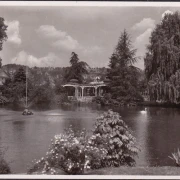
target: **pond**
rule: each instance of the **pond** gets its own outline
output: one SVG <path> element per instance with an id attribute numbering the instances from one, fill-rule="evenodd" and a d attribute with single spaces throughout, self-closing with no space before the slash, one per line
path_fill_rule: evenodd
<path id="1" fill-rule="evenodd" d="M 26 173 L 28 165 L 31 165 L 32 160 L 41 158 L 47 151 L 51 142 L 51 140 L 55 134 L 63 133 L 63 130 L 71 125 L 76 130 L 81 130 L 85 127 L 91 133 L 92 128 L 96 118 L 99 115 L 108 109 L 95 105 L 86 105 L 82 106 L 52 107 L 34 107 L 33 109 L 34 115 L 30 116 L 22 116 L 22 109 L 15 107 L 0 107 L 0 146 L 6 149 L 5 158 L 10 164 L 13 173 Z M 168 156 L 178 148 L 180 148 L 180 110 L 173 108 L 148 107 L 145 112 L 143 107 L 123 107 L 121 108 L 114 108 L 115 111 L 119 112 L 126 124 L 132 129 L 133 133 L 136 138 L 141 149 L 139 156 L 136 161 L 136 166 L 170 166 L 174 164 Z"/>

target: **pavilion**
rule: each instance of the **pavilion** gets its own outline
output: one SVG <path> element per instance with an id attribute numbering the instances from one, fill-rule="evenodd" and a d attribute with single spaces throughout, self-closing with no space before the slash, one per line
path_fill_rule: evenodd
<path id="1" fill-rule="evenodd" d="M 99 81 L 99 79 L 97 79 L 94 81 L 86 84 L 82 84 L 78 83 L 78 80 L 74 79 L 72 79 L 66 84 L 62 86 L 65 87 L 67 89 L 68 97 L 70 100 L 87 101 L 92 101 L 93 97 L 101 96 L 102 97 L 107 91 L 108 84 L 108 80 L 104 81 Z"/>

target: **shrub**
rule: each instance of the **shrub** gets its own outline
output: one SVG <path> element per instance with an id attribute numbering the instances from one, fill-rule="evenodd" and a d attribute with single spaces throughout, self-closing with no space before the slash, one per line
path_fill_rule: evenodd
<path id="1" fill-rule="evenodd" d="M 0 148 L 0 174 L 10 174 L 11 172 L 10 168 L 8 164 L 5 160 L 4 157 L 4 150 L 3 152 Z"/>
<path id="2" fill-rule="evenodd" d="M 102 105 L 112 105 L 113 101 L 112 103 L 111 95 L 108 93 L 106 94 L 104 95 L 106 96 L 100 97 L 102 96 L 98 96 L 94 98 L 93 97 L 93 102 L 95 102 Z"/>
<path id="3" fill-rule="evenodd" d="M 113 166 L 128 165 L 132 166 L 135 165 L 135 156 L 137 156 L 139 150 L 136 145 L 136 141 L 132 134 L 130 130 L 121 118 L 121 117 L 118 113 L 114 112 L 110 109 L 109 111 L 102 114 L 97 120 L 95 125 L 94 134 L 96 141 L 94 141 L 96 145 L 107 150 L 107 155 L 102 161 L 102 165 L 109 166 Z"/>
<path id="4" fill-rule="evenodd" d="M 66 93 L 61 93 L 60 95 L 56 95 L 55 98 L 56 103 L 60 105 L 61 104 L 63 104 L 70 103 L 70 102 Z"/>
<path id="5" fill-rule="evenodd" d="M 91 143 L 91 138 L 88 138 L 85 131 L 83 131 L 79 133 L 74 133 L 74 131 L 70 128 L 66 130 L 64 134 L 56 135 L 52 141 L 52 144 L 49 150 L 46 155 L 46 157 L 41 158 L 41 160 L 35 162 L 35 165 L 30 169 L 29 169 L 28 173 L 31 173 L 39 171 L 41 173 L 46 174 L 48 173 L 53 174 L 57 174 L 59 173 L 55 170 L 57 169 L 61 169 L 67 173 L 68 174 L 83 174 L 85 170 L 90 169 L 97 168 L 101 166 L 101 159 L 103 159 L 104 158 L 106 154 L 106 150 L 102 148 L 97 148 L 96 146 L 92 146 Z"/>
<path id="6" fill-rule="evenodd" d="M 117 99 L 112 99 L 110 95 L 108 94 L 106 94 L 106 95 L 102 97 L 98 96 L 94 98 L 93 97 L 93 102 L 97 102 L 95 103 L 100 104 L 103 106 L 109 105 L 118 106 L 124 106 L 125 105 L 124 101 L 120 100 L 122 101 L 118 101 Z"/>
<path id="7" fill-rule="evenodd" d="M 170 158 L 175 162 L 176 166 L 180 166 L 180 152 L 178 148 L 177 152 L 172 153 L 172 154 L 173 155 L 168 157 Z"/>
<path id="8" fill-rule="evenodd" d="M 135 105 L 138 103 L 136 102 L 142 102 L 143 100 L 141 96 L 138 96 L 138 99 L 136 96 L 134 99 L 129 96 L 124 97 L 124 96 L 119 97 L 115 98 L 112 98 L 111 94 L 108 93 L 106 94 L 102 97 L 98 96 L 93 98 L 93 102 L 97 102 L 95 103 L 100 104 L 103 106 L 109 105 L 114 106 L 131 106 L 132 104 Z"/>
<path id="9" fill-rule="evenodd" d="M 2 158 L 0 158 L 0 174 L 10 174 L 11 172 L 10 168 L 7 162 Z"/>
<path id="10" fill-rule="evenodd" d="M 68 174 L 83 174 L 85 170 L 94 169 L 111 166 L 130 165 L 130 166 L 135 165 L 134 157 L 138 154 L 138 149 L 135 144 L 136 143 L 135 139 L 132 135 L 130 130 L 121 118 L 119 114 L 110 110 L 102 114 L 97 120 L 95 124 L 95 128 L 92 136 L 88 137 L 86 131 L 75 133 L 70 126 L 70 128 L 65 130 L 64 134 L 56 135 L 53 140 L 50 148 L 45 157 L 41 158 L 40 160 L 35 162 L 35 163 L 31 169 L 29 169 L 28 173 L 38 172 L 44 174 L 58 174 L 57 169 L 61 169 Z"/>

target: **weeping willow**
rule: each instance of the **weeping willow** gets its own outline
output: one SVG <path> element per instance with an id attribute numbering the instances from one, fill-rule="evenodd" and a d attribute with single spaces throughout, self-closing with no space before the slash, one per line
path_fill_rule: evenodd
<path id="1" fill-rule="evenodd" d="M 162 20 L 155 28 L 151 35 L 150 39 L 150 43 L 147 47 L 147 52 L 145 58 L 145 73 L 148 83 L 147 87 L 149 95 L 151 101 L 159 101 L 163 102 L 179 104 L 180 102 L 180 15 L 177 11 L 173 14 L 166 14 Z"/>

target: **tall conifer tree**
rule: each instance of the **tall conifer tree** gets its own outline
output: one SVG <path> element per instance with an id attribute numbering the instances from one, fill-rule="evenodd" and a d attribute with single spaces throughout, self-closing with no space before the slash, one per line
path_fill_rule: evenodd
<path id="1" fill-rule="evenodd" d="M 112 96 L 112 98 L 117 99 L 117 100 L 127 102 L 135 100 L 138 96 L 137 88 L 138 74 L 137 67 L 136 69 L 133 65 L 137 60 L 136 53 L 136 49 L 133 48 L 131 42 L 130 37 L 126 30 L 124 30 L 121 34 L 117 45 L 110 59 L 108 76 L 111 81 L 110 83 L 110 87 Z"/>

